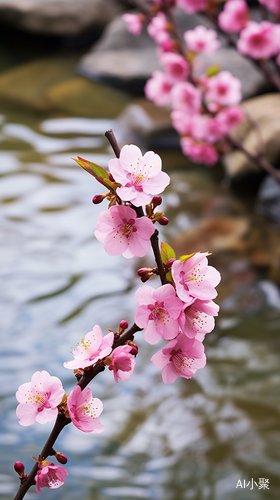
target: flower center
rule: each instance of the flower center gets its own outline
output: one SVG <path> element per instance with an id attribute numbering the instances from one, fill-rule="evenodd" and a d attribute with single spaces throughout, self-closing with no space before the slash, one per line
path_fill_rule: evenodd
<path id="1" fill-rule="evenodd" d="M 123 219 L 123 225 L 121 226 L 121 230 L 124 236 L 129 240 L 132 234 L 132 233 L 137 231 L 136 227 L 134 226 L 135 222 L 135 220 L 133 219 L 129 219 L 128 221 L 125 219 Z"/>
<path id="2" fill-rule="evenodd" d="M 97 412 L 98 408 L 93 406 L 93 399 L 91 399 L 91 400 L 87 402 L 87 404 L 82 406 L 83 414 L 88 417 L 90 417 L 94 419 L 97 417 Z"/>
<path id="3" fill-rule="evenodd" d="M 176 371 L 180 373 L 185 369 L 183 368 L 187 368 L 191 369 L 194 359 L 192 358 L 188 358 L 185 353 L 183 353 L 181 349 L 175 350 L 176 349 L 172 350 L 170 354 L 171 354 L 169 361 L 171 361 L 172 362 L 174 366 Z"/>
<path id="4" fill-rule="evenodd" d="M 148 305 L 148 308 L 151 312 L 149 316 L 149 320 L 154 320 L 157 324 L 157 321 L 162 320 L 165 325 L 168 320 L 169 320 L 169 314 L 167 310 L 166 310 L 164 306 L 164 302 L 158 302 L 158 301 L 153 305 Z"/>

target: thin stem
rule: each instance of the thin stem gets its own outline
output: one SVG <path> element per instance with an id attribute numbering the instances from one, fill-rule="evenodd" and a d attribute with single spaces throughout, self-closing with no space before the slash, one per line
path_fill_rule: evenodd
<path id="1" fill-rule="evenodd" d="M 248 158 L 257 164 L 264 169 L 268 173 L 279 183 L 280 183 L 280 171 L 273 166 L 263 155 L 255 155 L 251 153 L 245 148 L 244 147 L 240 141 L 229 136 L 227 138 L 232 145 L 237 149 L 238 149 L 244 153 Z"/>
<path id="2" fill-rule="evenodd" d="M 159 274 L 162 285 L 170 283 L 169 282 L 166 277 L 166 274 L 162 260 L 160 251 L 159 246 L 158 230 L 156 229 L 152 236 L 151 237 L 151 243 L 154 254 L 154 255 L 158 269 Z"/>
<path id="3" fill-rule="evenodd" d="M 105 132 L 105 136 L 108 140 L 109 141 L 114 152 L 117 158 L 121 157 L 120 156 L 120 148 L 117 141 L 112 129 L 110 129 Z"/>

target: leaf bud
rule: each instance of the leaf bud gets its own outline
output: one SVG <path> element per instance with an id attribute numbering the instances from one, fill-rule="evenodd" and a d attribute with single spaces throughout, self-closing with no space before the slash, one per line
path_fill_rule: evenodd
<path id="1" fill-rule="evenodd" d="M 161 205 L 162 201 L 162 197 L 160 196 L 155 196 L 153 197 L 151 202 L 154 207 L 156 207 L 160 205 Z"/>
<path id="2" fill-rule="evenodd" d="M 18 473 L 21 478 L 22 476 L 23 478 L 24 474 L 25 467 L 23 463 L 19 461 L 16 461 L 14 464 L 14 470 Z"/>
<path id="3" fill-rule="evenodd" d="M 92 203 L 95 204 L 99 204 L 105 199 L 103 198 L 107 195 L 102 195 L 98 194 L 100 195 L 95 195 L 92 199 Z"/>
<path id="4" fill-rule="evenodd" d="M 169 219 L 168 218 L 164 216 L 165 217 L 163 217 L 159 220 L 157 221 L 159 224 L 164 226 L 168 224 L 169 223 Z"/>
<path id="5" fill-rule="evenodd" d="M 68 460 L 66 456 L 63 454 L 59 452 L 57 452 L 56 451 L 55 456 L 58 462 L 62 464 L 66 464 Z"/>

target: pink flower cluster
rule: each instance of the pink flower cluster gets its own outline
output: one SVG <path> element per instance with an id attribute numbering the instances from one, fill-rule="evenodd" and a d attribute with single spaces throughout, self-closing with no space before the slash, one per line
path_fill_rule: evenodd
<path id="1" fill-rule="evenodd" d="M 206 334 L 212 331 L 214 327 L 214 318 L 218 313 L 219 307 L 213 300 L 217 294 L 215 288 L 220 280 L 220 274 L 216 269 L 208 265 L 207 254 L 198 252 L 183 261 L 175 260 L 172 265 L 171 269 L 174 286 L 167 284 L 162 286 L 156 290 L 146 285 L 139 288 L 136 292 L 137 311 L 135 317 L 136 324 L 143 329 L 144 337 L 149 344 L 156 344 L 162 339 L 169 341 L 165 347 L 154 355 L 151 359 L 155 366 L 162 369 L 162 376 L 164 383 L 173 383 L 178 377 L 191 378 L 196 370 L 205 366 L 206 359 L 202 342 Z"/>
<path id="2" fill-rule="evenodd" d="M 212 68 L 204 74 L 197 75 L 196 56 L 200 54 L 213 54 L 220 46 L 216 31 L 200 25 L 184 34 L 185 48 L 166 19 L 166 9 L 161 2 L 156 2 L 158 6 L 156 15 L 149 22 L 147 30 L 158 46 L 159 59 L 162 69 L 155 71 L 145 85 L 145 96 L 159 106 L 172 106 L 171 115 L 173 126 L 179 134 L 183 153 L 196 163 L 203 163 L 210 166 L 218 161 L 219 155 L 230 149 L 231 145 L 227 138 L 232 129 L 238 125 L 244 117 L 243 110 L 238 106 L 241 101 L 241 82 L 228 71 L 221 71 L 217 68 Z M 276 63 L 280 66 L 280 24 L 275 24 L 267 20 L 260 22 L 250 20 L 250 12 L 246 0 L 227 0 L 217 18 L 220 29 L 228 33 L 238 33 L 237 49 L 242 55 L 261 60 L 275 57 Z M 176 5 L 188 13 L 207 11 L 213 14 L 218 7 L 210 0 L 176 0 Z M 259 0 L 267 9 L 280 16 L 280 0 Z"/>
<path id="3" fill-rule="evenodd" d="M 171 116 L 173 125 L 181 137 L 181 145 L 183 153 L 197 163 L 204 163 L 209 166 L 215 164 L 224 148 L 224 139 L 231 130 L 238 125 L 243 118 L 243 111 L 238 105 L 242 98 L 240 81 L 227 71 L 222 71 L 211 76 L 205 75 L 198 77 L 193 76 L 193 68 L 191 60 L 199 53 L 212 54 L 219 48 L 220 44 L 216 32 L 201 25 L 192 30 L 187 31 L 184 35 L 187 51 L 186 58 L 175 52 L 172 48 L 168 50 L 160 44 L 155 36 L 152 37 L 158 42 L 161 51 L 159 58 L 164 71 L 157 70 L 147 82 L 145 88 L 146 97 L 159 106 L 171 105 L 172 109 Z M 198 2 L 194 2 L 193 6 L 198 6 Z M 160 29 L 164 30 L 164 24 Z M 188 8 L 192 7 L 190 2 Z M 200 7 L 195 10 L 202 10 Z"/>

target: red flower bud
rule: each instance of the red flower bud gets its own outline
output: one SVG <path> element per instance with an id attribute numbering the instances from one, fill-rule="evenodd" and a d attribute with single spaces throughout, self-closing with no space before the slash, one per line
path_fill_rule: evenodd
<path id="1" fill-rule="evenodd" d="M 25 467 L 23 463 L 19 461 L 16 461 L 14 465 L 14 470 L 18 473 L 20 477 L 23 477 L 24 473 Z"/>
<path id="2" fill-rule="evenodd" d="M 55 456 L 58 462 L 62 464 L 66 464 L 68 460 L 66 456 L 59 452 L 57 452 L 56 451 Z"/>
<path id="3" fill-rule="evenodd" d="M 126 320 L 122 320 L 119 325 L 119 329 L 121 329 L 123 331 L 127 329 L 128 327 L 128 322 Z"/>
<path id="4" fill-rule="evenodd" d="M 164 226 L 168 224 L 169 223 L 169 219 L 166 217 L 161 217 L 163 218 L 157 221 L 159 224 Z"/>
<path id="5" fill-rule="evenodd" d="M 149 279 L 153 274 L 153 270 L 150 268 L 142 268 L 138 270 L 137 273 L 143 283 L 144 283 L 149 280 Z"/>
<path id="6" fill-rule="evenodd" d="M 103 201 L 104 197 L 104 195 L 95 195 L 92 199 L 92 203 L 95 204 L 99 204 Z"/>
<path id="7" fill-rule="evenodd" d="M 162 201 L 162 200 L 161 196 L 155 196 L 153 197 L 151 202 L 154 207 L 156 207 L 160 205 L 161 205 Z"/>
<path id="8" fill-rule="evenodd" d="M 109 174 L 109 180 L 112 182 L 116 182 L 112 174 L 110 172 Z"/>
<path id="9" fill-rule="evenodd" d="M 167 269 L 168 268 L 172 268 L 171 267 L 173 263 L 173 261 L 174 263 L 176 259 L 172 258 L 168 260 L 166 264 Z"/>

